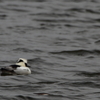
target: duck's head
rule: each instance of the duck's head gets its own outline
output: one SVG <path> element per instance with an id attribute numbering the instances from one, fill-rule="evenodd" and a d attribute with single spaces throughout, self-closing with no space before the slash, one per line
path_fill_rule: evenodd
<path id="1" fill-rule="evenodd" d="M 17 65 L 23 66 L 24 67 L 31 67 L 29 66 L 28 66 L 27 61 L 27 60 L 23 58 L 19 58 L 16 64 Z"/>
<path id="2" fill-rule="evenodd" d="M 22 63 L 27 63 L 27 60 L 23 58 L 19 58 L 17 62 L 17 63 L 24 62 Z"/>

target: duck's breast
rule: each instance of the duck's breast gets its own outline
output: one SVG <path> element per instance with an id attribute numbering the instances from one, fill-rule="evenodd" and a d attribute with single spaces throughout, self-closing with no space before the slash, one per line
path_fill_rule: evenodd
<path id="1" fill-rule="evenodd" d="M 13 71 L 17 74 L 31 74 L 31 70 L 27 67 L 19 67 L 15 70 Z"/>

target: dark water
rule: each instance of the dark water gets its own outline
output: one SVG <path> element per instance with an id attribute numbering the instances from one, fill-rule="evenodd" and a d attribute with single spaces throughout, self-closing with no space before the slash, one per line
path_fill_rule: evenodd
<path id="1" fill-rule="evenodd" d="M 32 73 L 31 75 L 7 76 L 0 76 L 0 100 L 59 100 L 100 100 L 100 0 L 0 0 L 0 61 L 1 67 L 9 65 L 15 63 L 18 58 L 22 57 L 28 59 L 31 66 Z"/>

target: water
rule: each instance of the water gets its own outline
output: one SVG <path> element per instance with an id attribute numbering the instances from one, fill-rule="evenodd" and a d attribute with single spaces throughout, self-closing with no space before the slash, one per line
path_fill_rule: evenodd
<path id="1" fill-rule="evenodd" d="M 0 59 L 0 67 L 9 65 L 15 63 L 18 58 L 22 57 L 28 59 L 29 63 L 31 65 L 32 75 L 5 76 L 0 76 L 0 100 L 41 100 L 100 100 L 100 1 L 98 0 L 0 0 Z"/>

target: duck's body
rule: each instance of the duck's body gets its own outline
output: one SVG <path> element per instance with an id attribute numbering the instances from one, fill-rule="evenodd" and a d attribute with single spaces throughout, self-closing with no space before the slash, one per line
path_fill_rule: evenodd
<path id="1" fill-rule="evenodd" d="M 22 67 L 24 66 L 20 67 L 19 67 L 13 71 L 17 74 L 31 74 L 31 70 L 27 67 Z"/>
<path id="2" fill-rule="evenodd" d="M 12 65 L 8 66 L 10 67 L 5 67 L 1 68 L 1 75 L 22 75 L 31 74 L 31 71 L 28 65 L 27 64 L 27 60 L 22 58 L 20 58 L 16 64 Z"/>

